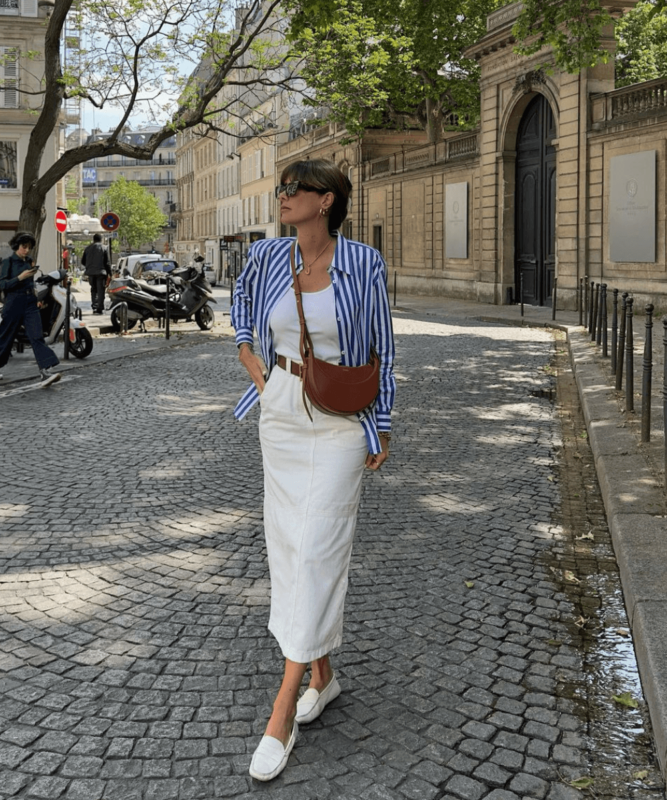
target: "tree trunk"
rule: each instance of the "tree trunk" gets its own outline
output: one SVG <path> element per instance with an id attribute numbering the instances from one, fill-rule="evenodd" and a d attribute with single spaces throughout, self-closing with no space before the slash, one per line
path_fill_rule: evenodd
<path id="1" fill-rule="evenodd" d="M 426 106 L 426 130 L 429 143 L 436 143 L 440 141 L 442 137 L 442 126 L 440 116 L 440 107 L 438 103 L 427 96 L 425 100 Z"/>

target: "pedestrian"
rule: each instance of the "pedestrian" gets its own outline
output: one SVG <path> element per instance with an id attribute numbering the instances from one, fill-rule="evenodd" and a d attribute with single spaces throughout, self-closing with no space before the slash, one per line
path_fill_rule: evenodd
<path id="1" fill-rule="evenodd" d="M 297 228 L 296 264 L 304 311 L 316 356 L 331 363 L 358 367 L 368 362 L 372 346 L 380 358 L 380 389 L 374 405 L 367 413 L 344 417 L 321 413 L 303 398 L 300 371 L 300 329 L 290 264 L 293 238 L 263 239 L 253 244 L 235 289 L 232 315 L 240 361 L 254 381 L 234 411 L 239 419 L 260 399 L 259 433 L 264 465 L 264 524 L 271 584 L 270 628 L 285 658 L 284 674 L 266 731 L 252 758 L 250 773 L 256 780 L 271 780 L 284 769 L 298 733 L 298 725 L 312 722 L 341 691 L 329 655 L 342 642 L 343 612 L 364 467 L 377 471 L 389 455 L 390 417 L 395 391 L 393 368 L 394 345 L 384 262 L 380 253 L 367 245 L 347 240 L 337 231 L 346 217 L 352 183 L 335 165 L 322 159 L 291 163 L 283 172 L 275 194 L 280 200 L 280 223 Z M 298 700 L 299 686 L 310 663 L 310 686 Z M 253 330 L 257 330 L 262 359 L 253 352 Z"/>
<path id="2" fill-rule="evenodd" d="M 111 269 L 108 249 L 102 245 L 102 236 L 97 232 L 93 237 L 93 243 L 86 247 L 81 258 L 81 263 L 85 268 L 85 274 L 89 280 L 91 295 L 91 303 L 93 314 L 102 314 L 104 309 L 105 290 L 111 279 Z"/>
<path id="3" fill-rule="evenodd" d="M 0 326 L 0 368 L 4 367 L 10 358 L 12 346 L 19 328 L 23 324 L 39 368 L 41 379 L 45 387 L 61 379 L 60 373 L 51 371 L 53 367 L 59 364 L 59 359 L 50 347 L 44 341 L 43 327 L 36 296 L 33 278 L 37 270 L 28 254 L 36 243 L 36 238 L 30 232 L 20 231 L 13 236 L 9 243 L 14 253 L 2 261 L 0 268 L 0 292 L 4 293 L 5 297 Z"/>

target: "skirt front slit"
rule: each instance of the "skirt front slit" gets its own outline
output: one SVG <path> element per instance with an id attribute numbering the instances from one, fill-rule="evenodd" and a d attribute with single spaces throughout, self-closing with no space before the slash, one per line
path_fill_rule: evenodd
<path id="1" fill-rule="evenodd" d="M 259 429 L 265 476 L 264 522 L 271 583 L 271 604 L 269 629 L 276 638 L 285 657 L 300 663 L 307 663 L 328 653 L 342 642 L 344 602 L 348 583 L 348 573 L 361 490 L 367 447 L 362 427 L 356 418 L 326 415 L 311 407 L 312 422 L 304 409 L 300 379 L 277 367 L 272 372 L 261 397 L 261 416 Z"/>

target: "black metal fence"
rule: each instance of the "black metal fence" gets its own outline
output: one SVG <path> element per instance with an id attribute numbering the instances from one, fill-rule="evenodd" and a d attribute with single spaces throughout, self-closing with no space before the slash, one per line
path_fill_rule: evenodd
<path id="1" fill-rule="evenodd" d="M 607 309 L 608 301 L 607 284 L 589 283 L 586 275 L 578 286 L 579 325 L 587 329 L 591 341 L 601 348 L 603 358 L 610 358 L 610 371 L 615 383 L 615 388 L 620 394 L 624 389 L 625 408 L 628 413 L 634 413 L 635 388 L 634 383 L 634 298 L 627 292 L 623 292 L 613 287 L 611 305 L 611 344 L 609 348 Z M 645 308 L 645 329 L 642 368 L 641 403 L 641 442 L 648 443 L 651 439 L 651 424 L 654 354 L 653 329 L 654 305 L 648 303 Z M 664 452 L 665 486 L 667 491 L 667 316 L 662 318 L 663 332 L 663 384 L 662 388 L 665 441 Z"/>

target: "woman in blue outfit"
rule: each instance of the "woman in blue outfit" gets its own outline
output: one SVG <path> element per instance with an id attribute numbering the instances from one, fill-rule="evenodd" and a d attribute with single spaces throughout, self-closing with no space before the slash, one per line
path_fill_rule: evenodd
<path id="1" fill-rule="evenodd" d="M 298 733 L 298 725 L 314 721 L 341 690 L 330 662 L 330 652 L 341 644 L 348 573 L 364 468 L 377 471 L 388 457 L 395 384 L 393 373 L 394 346 L 384 260 L 374 248 L 346 239 L 337 232 L 347 214 L 351 185 L 347 177 L 329 161 L 310 160 L 293 163 L 284 170 L 276 194 L 280 201 L 280 223 L 297 228 L 296 267 L 306 320 L 316 357 L 337 364 L 359 366 L 368 362 L 371 346 L 377 351 L 381 364 L 379 393 L 371 411 L 349 417 L 326 415 L 309 405 L 310 417 L 304 405 L 300 375 L 299 323 L 290 264 L 291 238 L 264 239 L 251 246 L 246 267 L 237 282 L 232 313 L 240 359 L 253 382 L 234 412 L 241 419 L 259 399 L 261 410 L 259 429 L 265 480 L 264 523 L 271 583 L 270 628 L 286 657 L 284 675 L 265 734 L 253 756 L 249 774 L 259 780 L 271 780 L 284 769 Z M 298 699 L 299 686 L 310 663 L 311 673 L 308 690 Z M 253 351 L 253 332 L 257 333 L 262 357 Z"/>
<path id="2" fill-rule="evenodd" d="M 5 292 L 5 298 L 0 326 L 0 369 L 6 365 L 10 357 L 12 345 L 19 327 L 23 324 L 37 362 L 43 386 L 49 385 L 59 380 L 61 376 L 50 369 L 60 362 L 52 349 L 47 346 L 44 340 L 41 317 L 39 313 L 33 278 L 37 270 L 33 265 L 29 253 L 36 243 L 35 237 L 30 232 L 18 232 L 10 241 L 10 246 L 14 253 L 3 261 L 0 270 L 0 291 Z"/>

